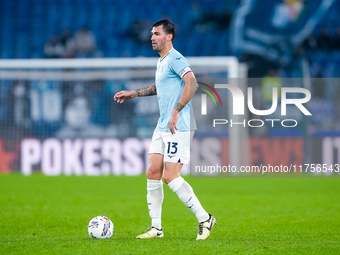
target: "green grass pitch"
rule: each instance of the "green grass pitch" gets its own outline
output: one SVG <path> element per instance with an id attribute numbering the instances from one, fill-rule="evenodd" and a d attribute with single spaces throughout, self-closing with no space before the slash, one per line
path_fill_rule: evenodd
<path id="1" fill-rule="evenodd" d="M 163 205 L 163 228 L 165 237 L 161 239 L 139 240 L 134 238 L 151 226 L 146 201 L 146 175 L 136 177 L 114 176 L 86 177 L 69 176 L 48 177 L 38 174 L 27 177 L 17 174 L 1 175 L 0 177 L 0 254 L 216 254 L 340 254 L 340 179 L 317 178 L 303 179 L 244 179 L 209 179 L 184 177 L 191 185 L 206 210 L 217 218 L 217 226 L 213 229 L 210 239 L 203 241 L 196 241 L 198 226 L 195 216 L 183 205 L 175 194 L 165 185 L 165 199 Z M 91 239 L 87 232 L 87 225 L 91 218 L 99 215 L 108 216 L 114 223 L 115 231 L 112 239 L 102 240 Z"/>

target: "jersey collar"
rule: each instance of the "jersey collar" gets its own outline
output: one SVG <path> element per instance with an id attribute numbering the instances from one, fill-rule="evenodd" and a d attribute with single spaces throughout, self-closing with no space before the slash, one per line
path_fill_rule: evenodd
<path id="1" fill-rule="evenodd" d="M 169 55 L 168 54 L 175 48 L 172 47 L 167 54 L 166 54 L 161 58 L 160 59 L 160 63 L 163 59 L 167 58 L 165 57 Z"/>

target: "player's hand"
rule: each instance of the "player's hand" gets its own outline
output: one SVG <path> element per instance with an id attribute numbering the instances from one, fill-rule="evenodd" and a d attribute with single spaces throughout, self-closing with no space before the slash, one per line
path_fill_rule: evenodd
<path id="1" fill-rule="evenodd" d="M 115 94 L 114 96 L 114 100 L 118 102 L 116 103 L 122 103 L 126 100 L 131 99 L 137 96 L 136 91 L 134 90 L 132 91 L 121 91 Z"/>
<path id="2" fill-rule="evenodd" d="M 174 110 L 170 118 L 169 123 L 169 129 L 172 134 L 175 134 L 175 128 L 177 131 L 177 123 L 179 115 L 179 112 L 175 110 Z"/>

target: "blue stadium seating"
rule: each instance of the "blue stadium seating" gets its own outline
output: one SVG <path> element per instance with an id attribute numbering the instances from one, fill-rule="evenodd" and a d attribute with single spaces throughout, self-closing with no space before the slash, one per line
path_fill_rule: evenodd
<path id="1" fill-rule="evenodd" d="M 117 0 L 2 0 L 0 11 L 0 58 L 43 58 L 44 43 L 54 34 L 60 34 L 63 29 L 67 28 L 73 33 L 86 24 L 93 31 L 96 37 L 98 48 L 105 57 L 120 57 L 155 56 L 154 52 L 146 46 L 142 46 L 128 34 L 136 20 L 149 20 L 151 23 L 165 17 L 172 19 L 178 28 L 178 36 L 174 44 L 185 56 L 217 56 L 230 55 L 229 38 L 229 33 L 228 29 L 216 32 L 206 31 L 198 31 L 191 26 L 189 14 L 191 7 L 191 1 L 173 0 L 131 0 L 127 1 Z M 223 10 L 234 11 L 239 4 L 240 0 L 199 0 L 204 12 L 219 13 Z M 340 20 L 338 16 L 340 8 L 340 1 L 336 1 L 325 18 L 316 29 L 316 34 L 321 27 L 328 27 L 331 33 L 335 33 L 335 28 L 340 27 Z M 322 53 L 312 57 L 324 67 L 324 59 L 332 57 L 331 63 L 339 63 L 339 55 L 326 56 Z"/>
<path id="2" fill-rule="evenodd" d="M 154 52 L 139 44 L 128 36 L 128 31 L 133 25 L 135 20 L 147 19 L 153 22 L 166 17 L 172 19 L 178 27 L 179 35 L 176 40 L 176 45 L 181 48 L 183 54 L 191 56 L 224 55 L 228 54 L 228 41 L 220 42 L 228 38 L 227 31 L 222 31 L 221 35 L 205 34 L 193 30 L 187 34 L 191 24 L 187 15 L 191 7 L 191 1 L 171 0 L 132 0 L 128 2 L 120 0 L 116 1 L 105 0 L 2 0 L 0 11 L 0 58 L 43 58 L 43 50 L 44 44 L 52 34 L 60 34 L 63 29 L 67 28 L 73 33 L 80 29 L 83 25 L 87 25 L 95 34 L 99 50 L 103 52 L 103 56 L 113 57 L 154 56 Z M 238 6 L 239 0 L 227 0 L 223 1 L 215 0 L 200 0 L 203 11 L 219 12 L 222 8 L 234 10 Z M 197 45 L 198 39 L 204 43 Z M 120 43 L 123 39 L 127 43 Z"/>

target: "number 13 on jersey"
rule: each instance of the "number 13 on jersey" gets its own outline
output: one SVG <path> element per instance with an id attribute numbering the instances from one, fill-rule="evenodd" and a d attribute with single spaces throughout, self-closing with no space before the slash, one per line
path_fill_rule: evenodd
<path id="1" fill-rule="evenodd" d="M 170 154 L 176 154 L 177 150 L 177 147 L 178 143 L 176 142 L 169 142 L 167 143 L 168 145 L 167 153 Z"/>

